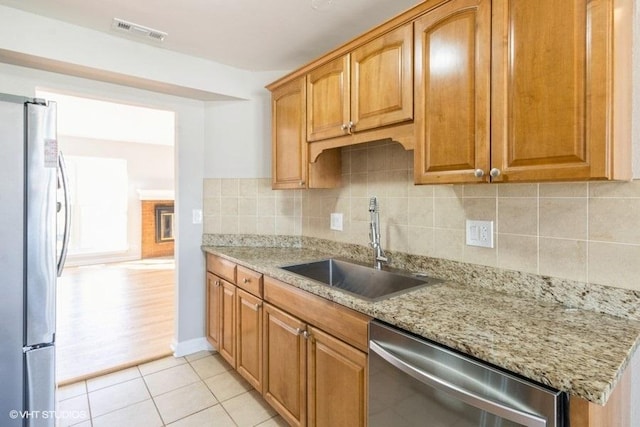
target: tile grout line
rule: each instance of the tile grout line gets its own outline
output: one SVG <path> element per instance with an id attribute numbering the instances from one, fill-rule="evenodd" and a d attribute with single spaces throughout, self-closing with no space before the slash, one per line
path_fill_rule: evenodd
<path id="1" fill-rule="evenodd" d="M 162 427 L 166 426 L 166 424 L 158 407 L 156 403 L 155 399 L 150 390 L 146 380 L 145 379 L 145 375 L 142 374 L 142 372 L 139 367 L 141 365 L 137 365 L 136 368 L 138 371 L 146 388 L 151 400 L 162 423 Z M 159 372 L 161 371 L 156 371 Z"/>

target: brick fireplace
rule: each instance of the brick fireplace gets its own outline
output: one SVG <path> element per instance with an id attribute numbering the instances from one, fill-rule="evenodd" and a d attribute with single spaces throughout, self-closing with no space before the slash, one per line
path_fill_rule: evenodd
<path id="1" fill-rule="evenodd" d="M 174 233 L 173 224 L 174 200 L 141 200 L 142 224 L 142 231 L 141 254 L 142 259 L 147 258 L 170 256 L 174 256 Z"/>

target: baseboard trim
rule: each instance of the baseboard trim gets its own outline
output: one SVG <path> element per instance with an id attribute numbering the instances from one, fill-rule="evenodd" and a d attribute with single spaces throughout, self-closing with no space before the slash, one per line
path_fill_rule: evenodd
<path id="1" fill-rule="evenodd" d="M 191 354 L 201 351 L 213 351 L 214 349 L 209 343 L 205 337 L 202 337 L 180 342 L 173 342 L 171 345 L 173 352 L 174 357 L 180 357 Z"/>

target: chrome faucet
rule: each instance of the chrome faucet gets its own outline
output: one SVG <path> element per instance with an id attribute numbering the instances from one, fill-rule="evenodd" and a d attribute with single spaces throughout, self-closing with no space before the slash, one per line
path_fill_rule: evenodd
<path id="1" fill-rule="evenodd" d="M 380 239 L 380 230 L 379 213 L 377 199 L 375 196 L 370 198 L 369 206 L 370 220 L 370 229 L 369 233 L 370 241 L 370 245 L 374 250 L 374 269 L 381 269 L 383 263 L 388 263 L 388 258 L 381 246 Z"/>

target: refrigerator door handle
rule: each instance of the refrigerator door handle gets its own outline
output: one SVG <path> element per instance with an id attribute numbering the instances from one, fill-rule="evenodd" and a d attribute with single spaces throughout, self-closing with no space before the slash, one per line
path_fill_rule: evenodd
<path id="1" fill-rule="evenodd" d="M 59 258 L 57 264 L 57 276 L 60 277 L 63 271 L 66 260 L 67 252 L 69 243 L 70 225 L 71 216 L 70 209 L 70 201 L 66 166 L 62 152 L 58 152 L 58 163 L 64 197 L 64 228 L 62 246 Z"/>

